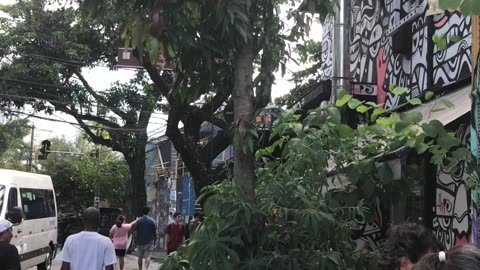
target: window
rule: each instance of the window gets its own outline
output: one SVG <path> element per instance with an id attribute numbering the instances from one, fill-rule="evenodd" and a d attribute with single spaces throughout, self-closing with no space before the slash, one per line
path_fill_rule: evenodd
<path id="1" fill-rule="evenodd" d="M 24 213 L 26 220 L 39 219 L 43 218 L 54 217 L 56 214 L 55 210 L 54 195 L 52 190 L 28 189 L 20 189 L 22 204 L 22 209 Z"/>
<path id="2" fill-rule="evenodd" d="M 7 212 L 13 209 L 13 207 L 19 206 L 18 205 L 18 193 L 17 188 L 11 188 L 9 191 L 8 201 L 7 208 Z"/>

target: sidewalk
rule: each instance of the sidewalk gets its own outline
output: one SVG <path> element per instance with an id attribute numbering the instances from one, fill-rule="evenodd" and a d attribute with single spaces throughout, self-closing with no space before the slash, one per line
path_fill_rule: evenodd
<path id="1" fill-rule="evenodd" d="M 125 257 L 125 261 L 124 270 L 138 270 L 138 260 L 136 256 L 132 255 L 126 255 Z M 159 264 L 153 261 L 152 261 L 148 269 L 149 270 L 158 270 L 160 266 Z M 115 268 L 115 269 L 119 269 L 118 264 Z"/>

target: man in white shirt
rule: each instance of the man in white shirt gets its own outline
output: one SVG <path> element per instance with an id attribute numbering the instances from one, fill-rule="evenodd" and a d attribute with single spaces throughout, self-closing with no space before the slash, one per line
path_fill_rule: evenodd
<path id="1" fill-rule="evenodd" d="M 91 207 L 84 210 L 82 218 L 84 226 L 84 231 L 70 236 L 67 239 L 63 247 L 61 259 L 62 263 L 61 270 L 114 270 L 114 266 L 116 262 L 116 257 L 112 241 L 108 238 L 97 233 L 100 221 L 100 212 L 95 208 Z"/>

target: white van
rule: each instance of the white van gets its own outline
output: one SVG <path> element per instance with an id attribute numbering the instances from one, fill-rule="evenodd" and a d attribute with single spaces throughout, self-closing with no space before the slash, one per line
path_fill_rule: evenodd
<path id="1" fill-rule="evenodd" d="M 22 269 L 27 269 L 36 265 L 39 270 L 50 269 L 53 257 L 56 253 L 57 235 L 57 212 L 55 194 L 51 178 L 46 175 L 36 174 L 0 169 L 0 218 L 9 220 L 14 224 L 13 231 L 13 238 L 11 244 L 15 245 L 19 251 Z"/>

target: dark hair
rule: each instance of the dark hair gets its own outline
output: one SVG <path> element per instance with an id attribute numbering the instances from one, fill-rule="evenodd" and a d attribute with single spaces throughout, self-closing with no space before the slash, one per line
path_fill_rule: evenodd
<path id="1" fill-rule="evenodd" d="M 84 226 L 94 226 L 98 227 L 98 226 L 100 222 L 100 213 L 98 209 L 93 207 L 86 208 L 83 212 L 82 218 Z"/>
<path id="2" fill-rule="evenodd" d="M 480 269 L 480 249 L 474 246 L 470 245 L 464 245 L 460 246 L 456 246 L 446 253 L 446 260 L 442 262 L 440 260 L 439 253 L 435 252 L 431 252 L 422 257 L 422 259 L 414 266 L 413 270 L 461 270 Z"/>
<path id="3" fill-rule="evenodd" d="M 180 215 L 182 214 L 179 212 L 175 212 L 173 216 L 173 218 L 175 218 Z"/>
<path id="4" fill-rule="evenodd" d="M 437 252 L 441 250 L 441 246 L 437 241 L 430 230 L 421 225 L 412 223 L 406 223 L 404 224 L 396 225 L 391 228 L 387 234 L 387 238 L 383 244 L 380 253 L 378 268 L 382 270 L 398 269 L 400 266 L 401 257 L 406 257 L 413 263 L 418 262 L 423 255 L 429 252 Z"/>
<path id="5" fill-rule="evenodd" d="M 196 217 L 200 218 L 200 213 L 196 212 L 194 214 L 194 218 L 198 218 Z"/>
<path id="6" fill-rule="evenodd" d="M 142 211 L 143 215 L 148 215 L 151 209 L 149 206 L 144 206 Z"/>
<path id="7" fill-rule="evenodd" d="M 116 220 L 116 225 L 118 228 L 122 228 L 121 227 L 125 220 L 125 217 L 121 215 L 119 215 Z"/>

